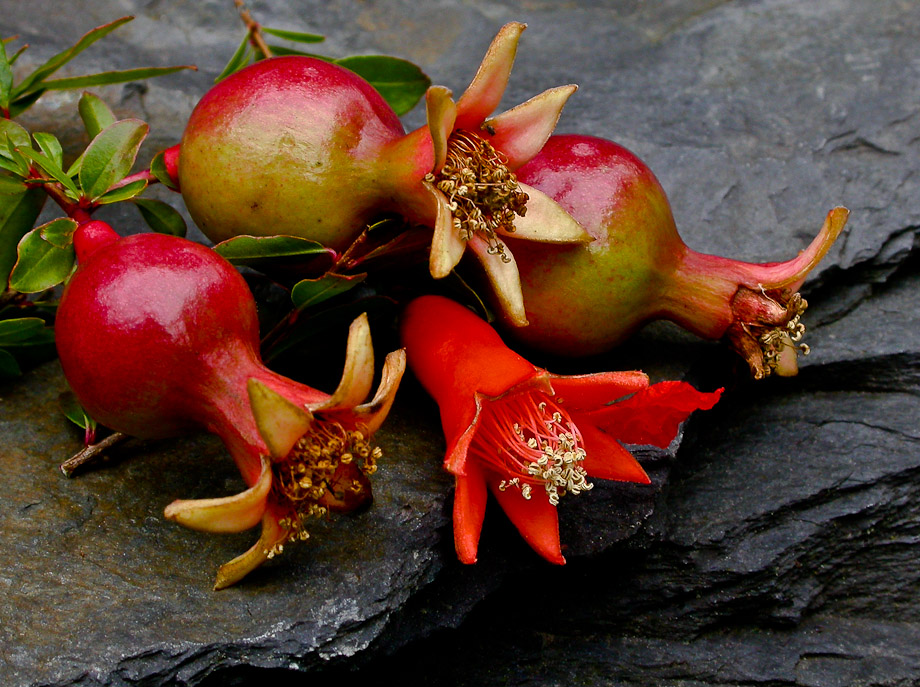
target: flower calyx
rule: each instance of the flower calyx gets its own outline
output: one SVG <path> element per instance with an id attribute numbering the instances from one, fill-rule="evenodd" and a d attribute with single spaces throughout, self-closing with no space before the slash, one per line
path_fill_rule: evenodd
<path id="1" fill-rule="evenodd" d="M 240 532 L 262 523 L 262 532 L 254 547 L 220 567 L 214 589 L 230 587 L 265 561 L 279 555 L 288 543 L 308 539 L 307 521 L 334 512 L 349 512 L 366 505 L 372 498 L 370 476 L 375 472 L 383 451 L 369 440 L 382 424 L 391 407 L 405 367 L 405 350 L 392 351 L 385 359 L 378 388 L 372 399 L 364 401 L 371 391 L 374 373 L 373 354 L 367 317 L 363 314 L 350 325 L 344 372 L 336 392 L 320 401 L 304 405 L 291 401 L 259 379 L 248 379 L 247 389 L 254 426 L 264 448 L 259 457 L 261 468 L 257 479 L 245 492 L 224 498 L 174 501 L 164 510 L 167 518 L 190 528 L 211 532 Z"/>
<path id="2" fill-rule="evenodd" d="M 513 172 L 540 151 L 555 127 L 565 102 L 578 87 L 569 85 L 551 89 L 495 117 L 489 117 L 500 102 L 506 88 L 524 24 L 512 22 L 504 26 L 495 37 L 474 78 L 459 100 L 454 101 L 450 90 L 442 86 L 431 86 L 426 93 L 427 131 L 434 163 L 421 180 L 434 210 L 434 230 L 429 263 L 430 273 L 436 279 L 445 277 L 458 264 L 468 246 L 476 255 L 511 322 L 519 326 L 526 325 L 519 275 L 514 259 L 501 237 L 508 235 L 530 240 L 555 243 L 588 243 L 592 237 L 570 216 L 544 193 L 520 183 Z"/>

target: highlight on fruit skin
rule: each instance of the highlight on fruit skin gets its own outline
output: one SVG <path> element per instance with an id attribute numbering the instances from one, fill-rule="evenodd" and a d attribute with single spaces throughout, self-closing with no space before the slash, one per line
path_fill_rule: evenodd
<path id="1" fill-rule="evenodd" d="M 413 224 L 433 228 L 429 268 L 434 279 L 449 275 L 468 247 L 482 265 L 503 310 L 518 326 L 526 323 L 516 266 L 503 238 L 510 235 L 533 241 L 565 244 L 590 240 L 585 231 L 548 196 L 517 181 L 513 171 L 537 153 L 551 134 L 575 85 L 552 88 L 497 116 L 491 116 L 503 97 L 524 24 L 511 22 L 499 30 L 470 85 L 456 102 L 446 86 L 430 86 L 426 95 L 427 124 L 406 135 L 398 118 L 371 86 L 355 74 L 313 57 L 289 56 L 262 60 L 222 80 L 201 99 L 189 119 L 179 150 L 178 182 L 189 213 L 206 236 L 216 243 L 240 235 L 295 235 L 344 252 L 379 213 L 397 213 Z"/>
<path id="2" fill-rule="evenodd" d="M 685 382 L 670 381 L 650 385 L 647 375 L 637 371 L 611 372 L 573 376 L 557 375 L 539 368 L 508 348 L 492 327 L 460 304 L 439 296 L 421 296 L 405 307 L 400 330 L 411 370 L 438 404 L 447 447 L 443 466 L 455 477 L 453 516 L 455 547 L 462 563 L 475 564 L 489 491 L 530 546 L 550 563 L 564 564 L 556 506 L 561 498 L 579 495 L 591 490 L 590 477 L 647 484 L 648 476 L 622 443 L 667 447 L 677 434 L 680 425 L 694 410 L 713 408 L 722 392 L 701 393 Z"/>
<path id="3" fill-rule="evenodd" d="M 598 354 L 620 344 L 646 322 L 667 318 L 702 338 L 726 341 L 746 362 L 754 379 L 797 374 L 797 354 L 808 350 L 801 340 L 806 328 L 801 319 L 807 304 L 798 292 L 807 275 L 818 264 L 844 229 L 849 212 L 840 206 L 829 211 L 814 241 L 797 256 L 784 262 L 756 264 L 700 253 L 688 248 L 679 236 L 666 194 L 648 166 L 629 150 L 609 140 L 583 135 L 554 135 L 534 158 L 518 170 L 519 178 L 553 198 L 593 236 L 590 243 L 546 249 L 510 239 L 518 264 L 529 326 L 507 328 L 512 337 L 542 351 L 569 356 Z"/>
<path id="4" fill-rule="evenodd" d="M 389 411 L 405 367 L 404 350 L 391 351 L 384 363 L 378 388 L 369 401 L 375 369 L 368 319 L 360 315 L 349 329 L 344 372 L 335 392 L 328 394 L 270 371 L 260 360 L 257 308 L 247 285 L 237 270 L 209 248 L 182 238 L 160 234 L 142 234 L 121 238 L 105 222 L 92 221 L 79 226 L 73 238 L 80 264 L 64 290 L 56 321 L 56 344 L 66 379 L 86 412 L 107 428 L 141 438 L 158 438 L 203 429 L 219 435 L 236 463 L 248 488 L 236 496 L 176 501 L 166 507 L 166 517 L 188 527 L 209 532 L 239 532 L 261 524 L 261 537 L 250 550 L 219 568 L 215 588 L 230 586 L 283 549 L 288 542 L 307 538 L 305 524 L 310 517 L 357 509 L 372 500 L 370 479 L 382 454 L 370 441 Z"/>

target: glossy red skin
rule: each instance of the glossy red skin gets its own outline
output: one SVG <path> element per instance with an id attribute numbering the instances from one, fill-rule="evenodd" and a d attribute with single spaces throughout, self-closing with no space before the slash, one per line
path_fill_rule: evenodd
<path id="1" fill-rule="evenodd" d="M 328 396 L 265 369 L 258 355 L 259 329 L 255 304 L 247 285 L 236 269 L 207 247 L 181 238 L 157 234 L 141 234 L 101 244 L 97 233 L 78 235 L 76 243 L 91 248 L 63 292 L 55 327 L 58 352 L 68 382 L 88 414 L 105 426 L 138 437 L 163 437 L 200 427 L 220 434 L 236 457 L 252 454 L 256 459 L 240 466 L 248 482 L 258 477 L 258 455 L 266 450 L 250 413 L 246 383 L 253 376 L 296 403 L 319 402 Z"/>
<path id="2" fill-rule="evenodd" d="M 261 235 L 290 234 L 315 240 L 336 249 L 343 249 L 358 235 L 372 215 L 388 203 L 394 180 L 392 172 L 379 163 L 382 149 L 403 137 L 404 129 L 397 116 L 372 86 L 351 71 L 314 58 L 295 56 L 260 61 L 224 79 L 206 94 L 193 111 L 181 142 L 179 176 L 183 197 L 196 224 L 216 243 L 240 234 Z"/>
<path id="3" fill-rule="evenodd" d="M 566 355 L 586 355 L 604 351 L 624 340 L 643 323 L 664 314 L 663 296 L 687 249 L 678 234 L 665 192 L 649 168 L 628 149 L 604 139 L 577 135 L 553 135 L 539 154 L 516 172 L 520 181 L 539 189 L 554 199 L 595 238 L 588 244 L 553 247 L 513 239 L 508 239 L 519 268 L 529 327 L 513 328 L 513 336 L 539 349 Z"/>

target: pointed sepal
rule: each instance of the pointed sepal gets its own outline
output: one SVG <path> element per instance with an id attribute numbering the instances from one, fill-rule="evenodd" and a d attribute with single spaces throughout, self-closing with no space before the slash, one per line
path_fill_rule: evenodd
<path id="1" fill-rule="evenodd" d="M 312 414 L 305 408 L 291 402 L 256 379 L 248 379 L 247 387 L 250 403 L 257 428 L 269 451 L 272 458 L 279 459 L 288 455 L 297 441 L 309 430 L 313 422 Z"/>
<path id="2" fill-rule="evenodd" d="M 350 325 L 346 348 L 346 359 L 342 377 L 336 390 L 328 400 L 316 405 L 309 406 L 312 412 L 336 410 L 355 407 L 367 397 L 372 387 L 374 372 L 374 356 L 369 323 L 366 313 L 362 313 Z"/>
<path id="3" fill-rule="evenodd" d="M 472 81 L 457 103 L 457 128 L 474 128 L 496 109 L 501 100 L 507 85 L 513 65 L 520 36 L 526 27 L 524 23 L 512 22 L 503 26 L 493 40 Z"/>
<path id="4" fill-rule="evenodd" d="M 177 500 L 169 504 L 163 513 L 167 519 L 191 529 L 214 533 L 233 533 L 245 531 L 257 525 L 262 518 L 266 507 L 266 501 L 272 485 L 272 474 L 270 461 L 263 455 L 260 476 L 257 482 L 245 491 L 228 497 L 191 500 Z"/>

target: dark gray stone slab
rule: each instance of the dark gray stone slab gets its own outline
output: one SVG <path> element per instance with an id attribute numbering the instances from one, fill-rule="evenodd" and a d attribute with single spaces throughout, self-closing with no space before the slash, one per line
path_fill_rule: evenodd
<path id="1" fill-rule="evenodd" d="M 697 250 L 757 261 L 788 259 L 808 243 L 829 208 L 840 203 L 852 209 L 849 230 L 807 285 L 810 354 L 799 378 L 752 386 L 737 375 L 717 345 L 695 343 L 669 327 L 651 327 L 634 344 L 583 366 L 646 368 L 660 376 L 690 375 L 702 384 L 725 384 L 730 392 L 720 408 L 691 422 L 669 477 L 674 455 L 649 456 L 656 487 L 644 490 L 603 485 L 560 511 L 570 564 L 559 570 L 538 563 L 497 512 L 489 512 L 480 565 L 466 569 L 453 562 L 449 525 L 450 482 L 437 466 L 442 448 L 433 409 L 410 383 L 401 393 L 396 414 L 380 437 L 391 461 L 378 475 L 373 509 L 316 526 L 312 540 L 255 574 L 246 585 L 217 594 L 209 591 L 212 570 L 250 544 L 249 536 L 220 538 L 191 533 L 163 521 L 161 508 L 173 498 L 232 493 L 238 480 L 219 443 L 207 437 L 128 445 L 109 466 L 66 481 L 53 468 L 80 440 L 53 412 L 63 382 L 53 363 L 0 390 L 3 466 L 13 466 L 0 516 L 6 546 L 0 554 L 0 681 L 13 685 L 128 685 L 301 684 L 304 679 L 418 679 L 441 684 L 772 685 L 910 684 L 920 672 L 917 595 L 918 345 L 916 254 L 920 168 L 917 141 L 920 8 L 897 0 L 801 3 L 782 0 L 633 2 L 354 2 L 251 3 L 264 24 L 326 33 L 328 55 L 386 52 L 420 63 L 436 81 L 462 92 L 496 29 L 509 19 L 529 22 L 504 104 L 509 107 L 553 85 L 580 83 L 558 128 L 614 138 L 645 158 L 668 191 L 682 235 Z M 70 73 L 143 64 L 196 63 L 200 71 L 100 91 L 122 116 L 141 116 L 152 125 L 146 156 L 178 139 L 186 117 L 242 36 L 230 2 L 71 2 L 0 0 L 0 35 L 20 34 L 33 46 L 22 61 L 45 59 L 84 31 L 130 11 L 137 19 L 82 55 Z M 32 130 L 56 130 L 73 148 L 80 144 L 75 93 L 49 95 L 24 121 Z M 107 217 L 127 232 L 143 228 L 133 211 L 116 208 Z M 413 128 L 424 119 L 418 110 L 405 118 Z"/>

